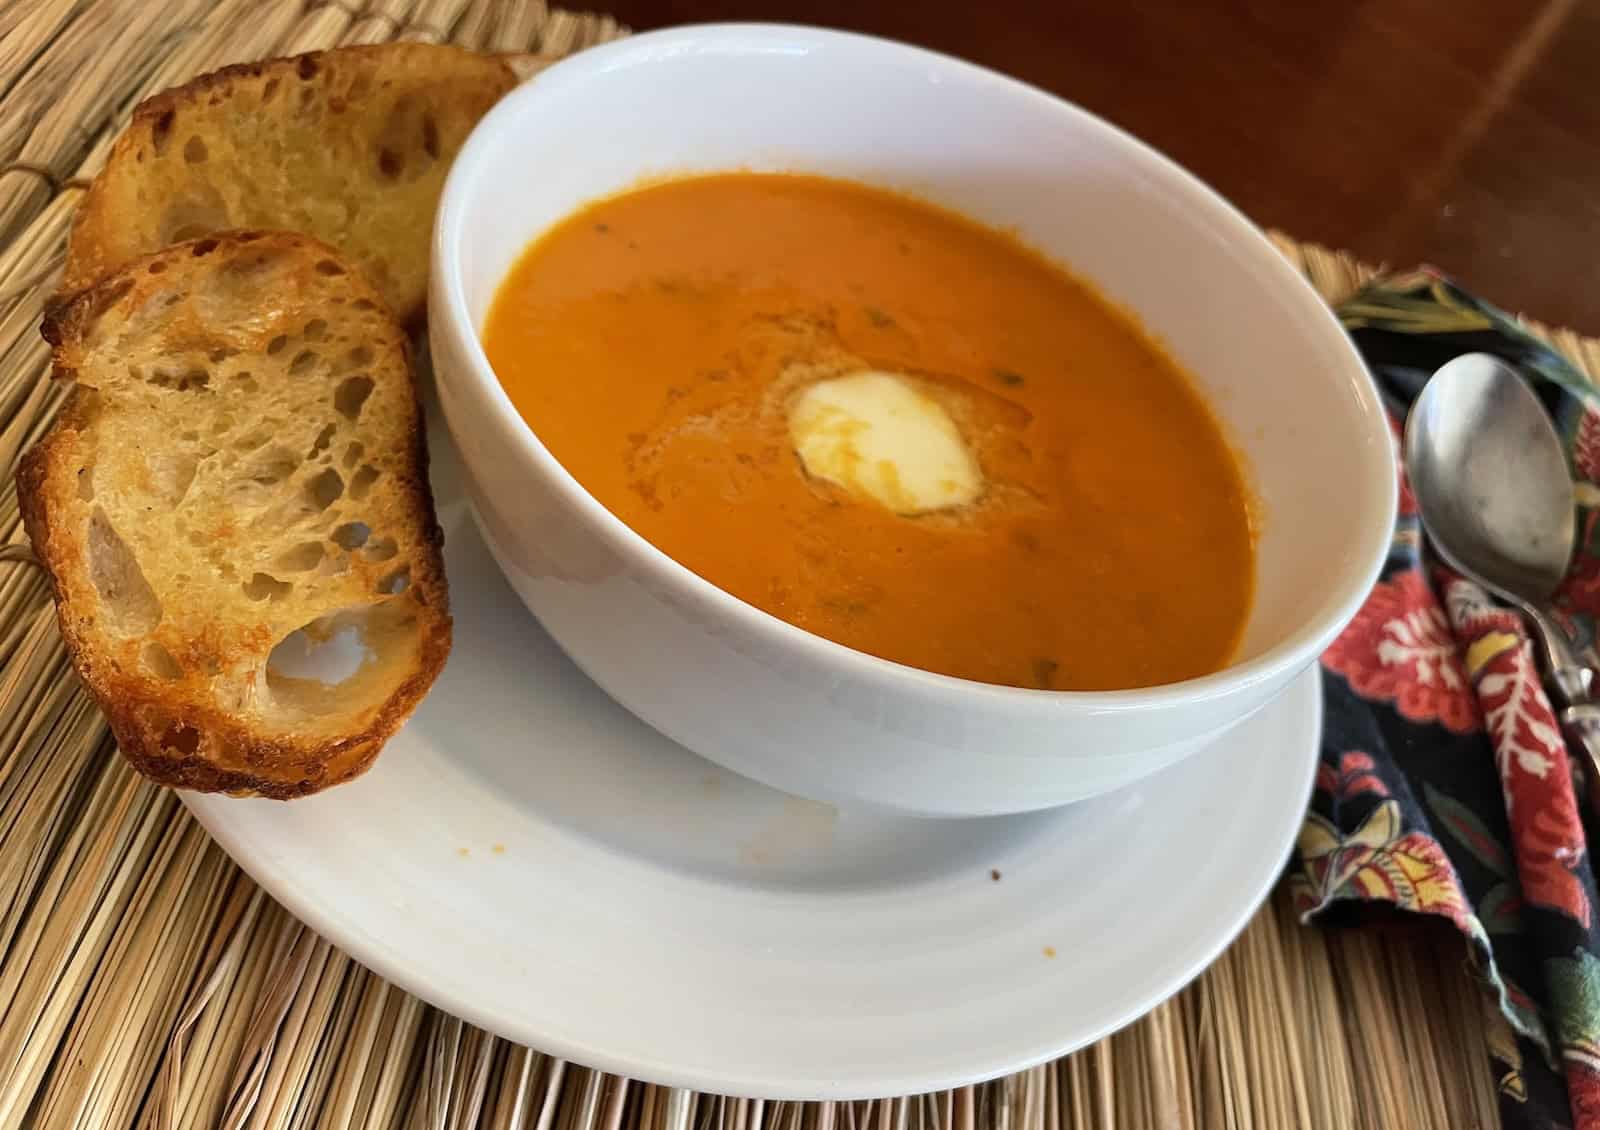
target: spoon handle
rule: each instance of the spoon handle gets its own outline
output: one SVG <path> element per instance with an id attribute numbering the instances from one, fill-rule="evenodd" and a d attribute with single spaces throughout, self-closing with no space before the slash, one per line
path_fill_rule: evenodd
<path id="1" fill-rule="evenodd" d="M 1575 705 L 1592 701 L 1594 671 L 1577 658 L 1567 634 L 1546 610 L 1531 604 L 1524 609 L 1533 623 L 1540 641 L 1545 672 L 1559 699 L 1564 705 Z"/>
<path id="2" fill-rule="evenodd" d="M 1594 671 L 1577 659 L 1565 632 L 1549 613 L 1534 604 L 1523 607 L 1539 638 L 1548 688 L 1557 705 L 1557 715 L 1568 743 L 1570 753 L 1582 759 L 1591 813 L 1600 818 L 1600 703 L 1595 702 L 1592 695 Z"/>
<path id="3" fill-rule="evenodd" d="M 1600 703 L 1580 703 L 1561 709 L 1558 716 L 1571 753 L 1582 760 L 1591 814 L 1600 816 Z"/>

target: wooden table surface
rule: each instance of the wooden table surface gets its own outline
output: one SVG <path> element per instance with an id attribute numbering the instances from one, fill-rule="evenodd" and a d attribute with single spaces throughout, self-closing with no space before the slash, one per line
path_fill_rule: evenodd
<path id="1" fill-rule="evenodd" d="M 1600 0 L 921 0 L 599 0 L 636 30 L 703 19 L 765 19 L 799 21 L 878 33 L 961 55 L 1059 93 L 1146 139 L 1212 184 L 1258 223 L 1397 266 L 1433 262 L 1493 302 L 1600 335 Z"/>

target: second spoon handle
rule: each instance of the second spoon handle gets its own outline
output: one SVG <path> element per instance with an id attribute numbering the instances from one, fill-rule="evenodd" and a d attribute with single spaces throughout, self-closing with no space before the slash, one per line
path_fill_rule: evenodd
<path id="1" fill-rule="evenodd" d="M 1600 817 L 1600 704 L 1584 703 L 1560 709 L 1558 714 L 1570 754 L 1580 759 L 1586 783 L 1586 790 L 1591 813 Z"/>
<path id="2" fill-rule="evenodd" d="M 1552 699 L 1571 755 L 1581 759 L 1586 785 L 1590 813 L 1600 819 L 1600 704 L 1593 700 L 1594 671 L 1577 659 L 1567 634 L 1547 611 L 1532 605 L 1523 608 L 1539 640 L 1547 688 Z"/>

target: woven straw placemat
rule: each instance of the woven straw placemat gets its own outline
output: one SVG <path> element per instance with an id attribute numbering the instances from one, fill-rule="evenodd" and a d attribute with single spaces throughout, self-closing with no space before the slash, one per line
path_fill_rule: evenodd
<path id="1" fill-rule="evenodd" d="M 42 575 L 0 549 L 0 1127 L 524 1127 L 530 1130 L 973 1130 L 1083 1130 L 1114 1127 L 1488 1127 L 1497 1121 L 1487 1042 L 1508 1037 L 1469 979 L 1456 938 L 1429 930 L 1325 933 L 1300 927 L 1282 897 L 1271 901 L 1228 952 L 1194 984 L 1132 1027 L 1064 1060 L 981 1086 L 878 1102 L 810 1104 L 736 1100 L 652 1086 L 594 1072 L 488 1036 L 386 984 L 289 917 L 232 864 L 169 793 L 136 778 L 116 755 L 103 722 L 72 674 L 57 636 Z M 0 0 L 0 547 L 23 541 L 13 476 L 18 456 L 45 427 L 63 394 L 45 379 L 47 351 L 36 329 L 77 199 L 132 106 L 145 95 L 226 63 L 352 43 L 415 39 L 558 57 L 624 32 L 612 19 L 495 0 Z M 1329 300 L 1349 291 L 1368 273 L 1348 257 L 1278 241 Z M 1600 345 L 1557 333 L 1556 344 L 1593 372 L 1600 366 Z"/>

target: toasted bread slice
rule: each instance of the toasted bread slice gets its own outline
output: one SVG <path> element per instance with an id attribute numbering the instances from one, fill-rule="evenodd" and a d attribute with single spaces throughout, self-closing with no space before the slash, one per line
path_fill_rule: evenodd
<path id="1" fill-rule="evenodd" d="M 339 49 L 225 68 L 154 96 L 138 107 L 82 201 L 72 232 L 63 289 L 82 289 L 130 260 L 180 241 L 229 229 L 260 228 L 306 232 L 333 245 L 362 269 L 404 324 L 414 324 L 424 313 L 431 227 L 447 169 L 474 124 L 518 79 L 503 59 L 454 47 L 412 43 L 394 43 Z"/>
<path id="2" fill-rule="evenodd" d="M 76 389 L 44 440 L 24 457 L 18 478 L 23 517 L 35 551 L 53 579 L 61 629 L 76 668 L 105 711 L 123 752 L 142 773 L 170 786 L 287 798 L 312 792 L 360 774 L 428 689 L 449 653 L 451 628 L 438 529 L 427 484 L 423 426 L 406 336 L 371 285 L 331 247 L 299 234 L 238 232 L 182 243 L 135 262 L 47 311 L 43 332 L 54 347 L 55 376 L 76 381 Z M 358 669 L 309 677 L 302 654 L 332 637 L 321 660 Z"/>

